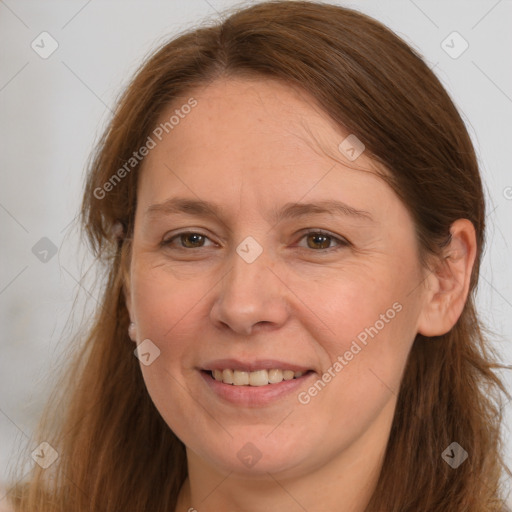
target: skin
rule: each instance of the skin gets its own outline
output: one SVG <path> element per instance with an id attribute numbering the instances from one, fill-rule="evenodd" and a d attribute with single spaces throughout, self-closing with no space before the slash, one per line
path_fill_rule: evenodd
<path id="1" fill-rule="evenodd" d="M 471 223 L 461 218 L 452 225 L 452 243 L 447 250 L 451 258 L 435 272 L 421 267 L 412 217 L 390 187 L 374 173 L 376 166 L 364 153 L 353 163 L 336 149 L 347 135 L 304 92 L 273 80 L 221 79 L 192 93 L 199 104 L 147 155 L 138 185 L 133 247 L 126 292 L 131 321 L 135 322 L 137 343 L 149 338 L 160 350 L 160 355 L 150 366 L 140 365 L 150 395 L 165 421 L 186 446 L 189 472 L 176 511 L 262 511 L 266 510 L 363 511 L 375 487 L 395 411 L 396 400 L 408 353 L 418 332 L 430 336 L 447 332 L 456 323 L 466 299 L 475 252 L 475 234 Z M 270 358 L 292 362 L 316 370 L 315 382 L 349 347 L 358 334 L 374 324 L 397 302 L 402 308 L 307 405 L 300 403 L 295 392 L 263 407 L 236 406 L 220 400 L 206 385 L 197 369 L 213 359 L 229 357 L 243 359 Z M 372 219 L 326 213 L 273 221 L 271 213 L 286 203 L 316 202 L 335 199 L 370 214 Z M 148 208 L 173 197 L 208 200 L 222 209 L 218 217 L 187 214 L 148 214 Z M 250 235 L 262 246 L 262 254 L 249 265 L 235 250 Z M 262 458 L 250 468 L 242 464 L 236 453 L 249 441 L 256 446 Z M 319 239 L 303 233 L 320 229 L 350 243 L 338 245 L 336 238 Z M 186 231 L 205 235 L 204 239 L 176 237 L 170 246 L 160 243 Z M 162 122 L 188 100 L 188 96 L 161 114 Z"/>

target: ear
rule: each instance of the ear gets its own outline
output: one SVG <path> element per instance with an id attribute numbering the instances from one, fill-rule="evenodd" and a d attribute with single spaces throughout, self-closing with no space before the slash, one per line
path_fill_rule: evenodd
<path id="1" fill-rule="evenodd" d="M 457 219 L 450 228 L 451 238 L 449 245 L 444 249 L 441 261 L 437 260 L 437 264 L 425 280 L 426 290 L 425 300 L 418 321 L 418 333 L 429 337 L 442 335 L 450 331 L 460 317 L 467 299 L 471 275 L 476 255 L 476 235 L 474 225 L 467 219 Z"/>
<path id="2" fill-rule="evenodd" d="M 132 322 L 134 321 L 134 317 L 132 311 L 131 297 L 130 290 L 129 282 L 125 281 L 123 284 L 123 293 L 130 320 Z"/>
<path id="3" fill-rule="evenodd" d="M 120 270 L 122 282 L 122 291 L 131 322 L 135 322 L 132 308 L 131 289 L 130 262 L 128 261 L 130 258 L 130 251 L 123 247 L 123 251 L 121 255 L 120 266 Z"/>

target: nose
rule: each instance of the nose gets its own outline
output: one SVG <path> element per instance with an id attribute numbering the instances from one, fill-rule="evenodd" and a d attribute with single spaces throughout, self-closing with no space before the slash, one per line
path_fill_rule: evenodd
<path id="1" fill-rule="evenodd" d="M 222 329 L 229 329 L 238 334 L 249 335 L 261 330 L 270 331 L 278 328 L 285 324 L 289 316 L 289 305 L 287 298 L 289 291 L 274 269 L 270 265 L 270 259 L 264 252 L 252 263 L 247 262 L 235 251 L 230 262 L 230 269 L 219 284 L 218 291 L 211 309 L 210 318 L 215 325 Z"/>

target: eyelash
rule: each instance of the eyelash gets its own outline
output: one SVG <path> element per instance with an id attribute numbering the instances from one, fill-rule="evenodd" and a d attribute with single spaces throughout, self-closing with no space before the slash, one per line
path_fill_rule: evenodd
<path id="1" fill-rule="evenodd" d="M 323 249 L 313 249 L 306 247 L 304 248 L 317 252 L 328 252 L 349 246 L 351 244 L 346 239 L 336 236 L 324 230 L 317 229 L 308 231 L 302 234 L 300 240 L 312 234 L 325 236 L 338 243 L 338 247 L 330 247 Z M 209 239 L 209 237 L 201 232 L 191 231 L 185 231 L 187 232 L 182 232 L 175 235 L 169 239 L 162 241 L 160 245 L 163 247 L 171 247 L 174 240 L 185 235 L 199 235 L 205 238 Z M 189 250 L 200 249 L 204 247 L 190 248 L 181 246 L 175 248 L 179 250 Z"/>

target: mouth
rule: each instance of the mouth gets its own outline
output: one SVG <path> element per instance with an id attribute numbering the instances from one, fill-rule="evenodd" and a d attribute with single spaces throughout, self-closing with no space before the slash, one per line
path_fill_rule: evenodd
<path id="1" fill-rule="evenodd" d="M 266 369 L 262 369 L 251 371 L 236 370 L 229 368 L 202 371 L 206 374 L 216 381 L 235 386 L 249 386 L 258 387 L 278 384 L 282 382 L 297 379 L 312 372 L 312 370 L 300 371 L 296 371 L 288 369 L 283 370 L 279 368 Z"/>
<path id="2" fill-rule="evenodd" d="M 274 403 L 279 403 L 286 398 L 291 399 L 299 393 L 300 389 L 308 385 L 317 373 L 312 369 L 275 360 L 262 360 L 243 363 L 237 360 L 229 359 L 213 361 L 198 369 L 207 390 L 223 403 L 250 408 L 269 406 Z"/>

